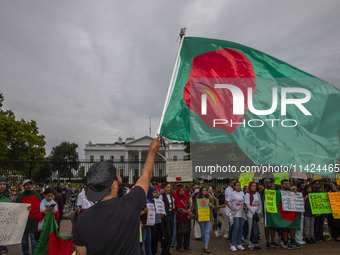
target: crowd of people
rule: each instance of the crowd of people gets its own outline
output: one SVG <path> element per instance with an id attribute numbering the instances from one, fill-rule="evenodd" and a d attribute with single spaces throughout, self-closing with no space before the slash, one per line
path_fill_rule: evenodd
<path id="1" fill-rule="evenodd" d="M 172 248 L 182 252 L 191 250 L 192 241 L 202 242 L 202 251 L 206 253 L 214 252 L 209 245 L 210 236 L 222 237 L 230 243 L 230 251 L 235 251 L 248 249 L 252 251 L 260 250 L 259 241 L 265 237 L 267 249 L 282 247 L 288 249 L 299 249 L 306 245 L 314 245 L 318 242 L 326 242 L 332 239 L 340 242 L 340 220 L 332 214 L 313 214 L 309 201 L 309 193 L 338 192 L 340 187 L 334 182 L 325 183 L 321 180 L 309 180 L 283 179 L 280 183 L 275 185 L 275 179 L 263 179 L 257 182 L 251 181 L 247 186 L 241 187 L 241 183 L 236 179 L 229 179 L 228 187 L 221 186 L 219 190 L 214 185 L 207 185 L 202 181 L 196 185 L 192 182 L 186 187 L 181 183 L 162 183 L 150 182 L 152 175 L 154 157 L 159 147 L 159 136 L 151 143 L 148 156 L 141 176 L 131 190 L 124 186 L 118 171 L 110 162 L 100 162 L 92 165 L 87 174 L 87 184 L 71 189 L 70 185 L 57 184 L 54 188 L 48 185 L 34 184 L 32 180 L 25 180 L 16 194 L 14 186 L 9 187 L 4 177 L 0 177 L 0 202 L 29 203 L 28 209 L 29 213 L 26 227 L 22 239 L 22 254 L 29 254 L 29 238 L 33 255 L 38 241 L 46 213 L 53 212 L 59 231 L 65 203 L 70 199 L 75 209 L 71 216 L 73 239 L 77 255 L 90 254 L 137 254 L 156 255 L 160 249 L 162 255 L 169 255 Z M 290 228 L 267 226 L 265 190 L 289 191 L 303 193 L 304 203 L 304 211 L 301 215 L 301 227 Z M 206 219 L 201 221 L 199 212 L 202 200 L 207 201 L 208 214 Z M 164 213 L 159 213 L 154 206 L 156 199 L 164 203 Z M 153 223 L 148 223 L 149 214 L 155 214 Z M 325 221 L 328 227 L 326 237 L 324 233 Z M 264 229 L 259 226 L 262 219 L 264 223 Z M 0 246 L 0 255 L 4 250 L 5 246 Z M 190 239 L 192 229 L 194 240 Z M 149 211 L 149 208 L 155 208 L 155 211 Z"/>

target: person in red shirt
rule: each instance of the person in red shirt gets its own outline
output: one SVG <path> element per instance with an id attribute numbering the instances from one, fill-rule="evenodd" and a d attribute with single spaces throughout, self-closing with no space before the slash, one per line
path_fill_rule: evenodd
<path id="1" fill-rule="evenodd" d="M 50 212 L 54 213 L 56 221 L 60 216 L 60 213 L 58 209 L 58 204 L 57 202 L 53 200 L 54 196 L 54 192 L 52 188 L 47 188 L 44 193 L 45 193 L 45 198 L 40 202 L 35 204 L 35 212 L 34 217 L 36 222 L 38 222 L 38 227 L 37 231 L 36 240 L 38 242 L 41 232 L 41 231 L 46 213 Z"/>

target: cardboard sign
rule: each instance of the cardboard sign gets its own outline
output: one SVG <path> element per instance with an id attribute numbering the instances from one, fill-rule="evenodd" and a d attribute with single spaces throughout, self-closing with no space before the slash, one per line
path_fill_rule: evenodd
<path id="1" fill-rule="evenodd" d="M 242 190 L 244 186 L 248 186 L 251 181 L 253 181 L 253 176 L 254 176 L 256 172 L 248 172 L 244 173 L 241 173 L 239 177 L 239 181 L 241 184 L 241 185 Z"/>
<path id="2" fill-rule="evenodd" d="M 321 180 L 322 178 L 322 176 L 318 174 L 314 174 L 314 175 L 313 179 L 316 180 Z"/>
<path id="3" fill-rule="evenodd" d="M 290 174 L 291 178 L 300 179 L 308 179 L 307 174 L 306 172 L 294 171 L 293 170 Z"/>
<path id="4" fill-rule="evenodd" d="M 334 216 L 335 213 L 336 214 L 340 214 L 340 192 L 332 192 L 328 193 L 328 195 L 330 202 L 331 208 Z"/>
<path id="5" fill-rule="evenodd" d="M 340 174 L 336 174 L 336 181 L 337 185 L 340 185 Z"/>
<path id="6" fill-rule="evenodd" d="M 276 196 L 276 190 L 265 190 L 265 192 L 266 208 L 267 212 L 272 213 L 277 213 Z"/>
<path id="7" fill-rule="evenodd" d="M 340 213 L 333 213 L 333 217 L 336 219 L 340 219 Z"/>
<path id="8" fill-rule="evenodd" d="M 313 214 L 325 214 L 332 213 L 330 202 L 328 195 L 328 193 L 309 193 L 309 199 L 311 207 L 312 213 Z"/>
<path id="9" fill-rule="evenodd" d="M 210 221 L 210 212 L 209 199 L 197 199 L 197 204 L 198 220 L 199 222 L 206 221 Z"/>
<path id="10" fill-rule="evenodd" d="M 278 173 L 273 173 L 273 175 L 275 178 L 275 185 L 280 185 L 282 180 L 286 179 L 289 180 L 289 172 L 282 172 Z"/>
<path id="11" fill-rule="evenodd" d="M 17 203 L 9 203 L 1 202 L 0 213 L 0 246 L 15 244 L 21 243 L 23 234 L 25 229 L 28 218 L 29 211 L 28 213 L 27 207 L 31 204 Z"/>
<path id="12" fill-rule="evenodd" d="M 159 199 L 154 199 L 156 211 L 156 213 L 161 214 L 166 214 L 165 211 L 165 206 L 163 201 Z"/>
<path id="13" fill-rule="evenodd" d="M 281 191 L 282 201 L 282 210 L 285 211 L 302 212 L 306 211 L 304 209 L 304 204 L 303 195 L 301 192 L 293 193 L 295 192 L 285 191 Z"/>
<path id="14" fill-rule="evenodd" d="M 193 181 L 192 170 L 192 166 L 191 161 L 167 161 L 166 163 L 166 167 L 167 181 L 170 182 L 188 182 Z"/>
<path id="15" fill-rule="evenodd" d="M 153 203 L 147 203 L 146 205 L 148 208 L 147 219 L 146 226 L 153 226 L 155 223 L 155 208 Z"/>

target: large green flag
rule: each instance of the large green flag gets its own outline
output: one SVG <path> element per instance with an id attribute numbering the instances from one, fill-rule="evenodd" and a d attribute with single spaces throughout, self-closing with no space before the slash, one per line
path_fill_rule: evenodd
<path id="1" fill-rule="evenodd" d="M 174 78 L 169 90 L 169 94 L 165 106 L 165 114 L 160 130 L 161 135 L 170 139 L 190 142 L 211 143 L 228 143 L 235 142 L 256 165 L 267 164 L 287 166 L 291 169 L 313 172 L 325 175 L 336 172 L 339 155 L 340 105 L 340 90 L 328 83 L 264 53 L 246 46 L 231 42 L 213 39 L 190 37 L 185 37 L 176 65 Z"/>
<path id="2" fill-rule="evenodd" d="M 276 191 L 276 197 L 277 213 L 270 213 L 266 211 L 266 226 L 270 227 L 281 228 L 292 228 L 296 229 L 301 230 L 301 212 L 283 211 L 282 204 L 282 200 L 281 191 Z"/>

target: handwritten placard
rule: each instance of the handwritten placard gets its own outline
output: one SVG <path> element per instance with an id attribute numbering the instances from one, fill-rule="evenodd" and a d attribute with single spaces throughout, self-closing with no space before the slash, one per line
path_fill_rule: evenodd
<path id="1" fill-rule="evenodd" d="M 167 161 L 166 163 L 166 167 L 167 181 L 170 182 L 188 182 L 193 181 L 192 172 L 192 166 L 191 161 Z"/>
<path id="2" fill-rule="evenodd" d="M 153 226 L 155 223 L 155 208 L 153 203 L 147 203 L 146 205 L 148 208 L 147 219 L 146 226 Z"/>
<path id="3" fill-rule="evenodd" d="M 340 185 L 340 174 L 336 174 L 336 181 L 337 185 Z"/>
<path id="4" fill-rule="evenodd" d="M 166 214 L 165 211 L 165 206 L 163 201 L 159 199 L 154 199 L 156 211 L 156 213 L 161 214 Z"/>
<path id="5" fill-rule="evenodd" d="M 281 172 L 277 173 L 273 173 L 273 175 L 275 178 L 275 184 L 278 185 L 276 184 L 280 185 L 282 180 L 286 179 L 289 180 L 289 172 Z"/>
<path id="6" fill-rule="evenodd" d="M 321 180 L 322 179 L 322 175 L 316 174 L 314 174 L 314 178 L 312 179 L 317 180 Z"/>
<path id="7" fill-rule="evenodd" d="M 2 201 L 0 209 L 0 246 L 15 244 L 21 243 L 24 230 L 25 230 L 29 212 L 28 213 L 27 207 L 31 204 L 7 203 L 3 203 Z"/>
<path id="8" fill-rule="evenodd" d="M 328 195 L 330 202 L 331 207 L 333 214 L 339 214 L 340 212 L 340 192 L 331 192 L 329 193 L 328 194 Z"/>
<path id="9" fill-rule="evenodd" d="M 300 179 L 307 179 L 307 173 L 305 172 L 296 171 L 292 171 L 290 174 L 291 178 Z"/>
<path id="10" fill-rule="evenodd" d="M 251 181 L 253 180 L 253 176 L 254 176 L 256 172 L 248 172 L 244 173 L 241 173 L 239 177 L 239 181 L 241 184 L 241 188 L 245 187 L 243 186 L 248 186 Z"/>
<path id="11" fill-rule="evenodd" d="M 209 199 L 197 199 L 197 204 L 198 220 L 199 222 L 206 221 L 210 221 L 210 214 Z"/>
<path id="12" fill-rule="evenodd" d="M 295 192 L 285 191 L 281 191 L 282 199 L 282 210 L 285 211 L 302 212 L 306 211 L 304 209 L 304 203 L 303 196 L 301 192 L 293 193 Z"/>
<path id="13" fill-rule="evenodd" d="M 267 212 L 272 213 L 277 213 L 276 195 L 276 190 L 265 190 L 265 192 L 266 208 Z"/>
<path id="14" fill-rule="evenodd" d="M 312 213 L 313 214 L 325 214 L 332 213 L 330 202 L 328 195 L 328 193 L 309 193 L 309 199 L 311 207 Z"/>

